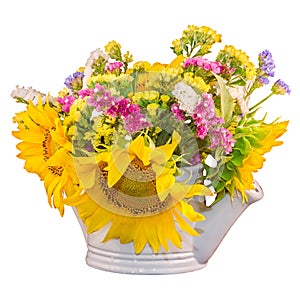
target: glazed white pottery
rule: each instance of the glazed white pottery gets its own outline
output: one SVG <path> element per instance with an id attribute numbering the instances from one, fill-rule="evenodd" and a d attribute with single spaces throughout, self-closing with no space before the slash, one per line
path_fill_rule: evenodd
<path id="1" fill-rule="evenodd" d="M 135 274 L 167 274 L 187 272 L 197 270 L 205 267 L 208 261 L 215 251 L 230 228 L 247 207 L 263 197 L 263 191 L 257 182 L 255 182 L 255 189 L 247 192 L 248 202 L 242 204 L 241 198 L 235 197 L 232 202 L 228 194 L 221 201 L 209 208 L 202 209 L 201 202 L 202 196 L 195 200 L 193 204 L 195 210 L 199 210 L 206 217 L 205 221 L 194 223 L 193 227 L 200 232 L 201 236 L 193 237 L 183 232 L 181 233 L 182 239 L 182 249 L 171 246 L 168 252 L 161 249 L 158 254 L 154 254 L 149 246 L 146 245 L 145 249 L 138 255 L 135 254 L 133 243 L 124 244 L 120 244 L 119 239 L 110 240 L 106 243 L 102 243 L 108 229 L 108 226 L 91 234 L 87 234 L 85 224 L 77 217 L 82 229 L 87 245 L 87 250 L 86 262 L 90 267 L 113 272 Z M 73 208 L 76 215 L 76 208 Z"/>

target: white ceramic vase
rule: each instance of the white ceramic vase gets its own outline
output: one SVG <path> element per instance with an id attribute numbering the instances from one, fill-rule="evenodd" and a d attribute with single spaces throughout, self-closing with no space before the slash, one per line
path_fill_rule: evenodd
<path id="1" fill-rule="evenodd" d="M 87 250 L 86 262 L 90 267 L 113 272 L 135 274 L 167 274 L 187 272 L 197 270 L 205 267 L 208 261 L 215 251 L 230 228 L 247 207 L 251 204 L 259 200 L 263 197 L 263 191 L 257 182 L 255 182 L 255 189 L 247 192 L 248 202 L 243 204 L 240 198 L 236 198 L 232 201 L 228 195 L 218 203 L 207 209 L 201 210 L 201 213 L 207 217 L 205 221 L 194 223 L 193 227 L 202 234 L 197 237 L 193 237 L 183 232 L 181 233 L 182 239 L 182 249 L 171 247 L 169 253 L 162 250 L 157 254 L 154 254 L 149 246 L 146 246 L 144 250 L 138 255 L 135 254 L 133 243 L 124 244 L 120 244 L 119 239 L 110 240 L 105 243 L 101 243 L 107 232 L 108 228 L 104 228 L 91 234 L 87 234 L 85 225 L 78 216 L 76 212 L 76 208 L 73 208 L 82 229 L 87 245 Z M 197 210 L 197 202 L 195 206 Z"/>

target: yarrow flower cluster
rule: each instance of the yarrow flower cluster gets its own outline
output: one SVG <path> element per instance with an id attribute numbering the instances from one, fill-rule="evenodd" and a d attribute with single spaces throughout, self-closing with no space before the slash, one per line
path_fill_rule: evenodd
<path id="1" fill-rule="evenodd" d="M 270 85 L 270 94 L 260 99 L 256 96 L 252 98 L 255 91 L 270 84 L 270 78 L 275 76 L 275 64 L 270 50 L 264 50 L 259 54 L 256 65 L 245 52 L 227 44 L 215 55 L 211 51 L 213 44 L 221 42 L 221 35 L 209 27 L 189 25 L 178 39 L 173 40 L 171 48 L 175 54 L 173 61 L 166 63 L 142 61 L 134 62 L 131 52 L 123 53 L 121 44 L 112 40 L 104 47 L 105 53 L 100 48 L 93 51 L 83 67 L 67 77 L 64 82 L 65 87 L 54 97 L 39 92 L 31 88 L 16 88 L 11 95 L 17 102 L 26 104 L 26 110 L 16 114 L 14 118 L 18 128 L 12 134 L 22 142 L 17 147 L 21 152 L 18 156 L 26 161 L 24 168 L 29 172 L 36 173 L 45 184 L 49 204 L 63 214 L 65 205 L 75 206 L 81 219 L 87 226 L 87 232 L 92 233 L 105 227 L 108 231 L 103 241 L 118 238 L 123 243 L 133 242 L 137 254 L 141 253 L 147 243 L 157 253 L 161 248 L 168 250 L 169 241 L 181 249 L 181 238 L 177 227 L 194 236 L 199 234 L 186 221 L 203 221 L 205 217 L 193 209 L 190 200 L 195 196 L 204 196 L 206 206 L 221 201 L 227 192 L 232 199 L 238 194 L 244 203 L 248 198 L 247 193 L 255 187 L 253 173 L 263 167 L 264 154 L 282 143 L 278 138 L 286 132 L 288 121 L 281 122 L 277 120 L 267 123 L 265 117 L 257 120 L 256 111 L 272 96 L 292 93 L 290 88 L 281 78 Z M 192 184 L 177 179 L 189 169 L 198 169 L 197 177 Z M 256 101 L 252 107 L 248 105 Z"/>

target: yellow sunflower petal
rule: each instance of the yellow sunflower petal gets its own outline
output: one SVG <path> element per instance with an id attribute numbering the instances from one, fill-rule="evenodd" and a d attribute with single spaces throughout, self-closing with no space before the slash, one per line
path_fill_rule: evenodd
<path id="1" fill-rule="evenodd" d="M 154 253 L 158 253 L 158 252 L 160 248 L 160 242 L 157 234 L 155 217 L 149 217 L 147 220 L 147 227 L 145 230 L 147 241 L 152 248 L 154 252 Z"/>
<path id="2" fill-rule="evenodd" d="M 211 190 L 205 186 L 201 184 L 195 184 L 191 185 L 184 185 L 187 192 L 185 196 L 185 198 L 189 198 L 195 196 L 212 196 L 213 194 Z"/>
<path id="3" fill-rule="evenodd" d="M 134 240 L 134 234 L 135 236 L 134 229 L 132 229 L 133 224 L 135 224 L 135 218 L 131 217 L 124 217 L 122 226 L 120 232 L 120 242 L 121 244 L 125 244 L 130 242 Z"/>
<path id="4" fill-rule="evenodd" d="M 182 63 L 183 63 L 184 59 L 184 56 L 181 54 L 175 58 L 168 66 L 170 68 L 180 68 Z"/>
<path id="5" fill-rule="evenodd" d="M 137 217 L 134 232 L 134 246 L 135 252 L 136 254 L 140 254 L 143 250 L 147 242 L 146 234 L 145 233 L 145 229 L 147 229 L 144 225 L 145 223 L 139 219 Z"/>
<path id="6" fill-rule="evenodd" d="M 180 235 L 176 229 L 173 217 L 171 213 L 166 213 L 166 227 L 168 227 L 168 231 L 167 231 L 169 236 L 168 236 L 170 241 L 178 248 L 181 249 L 182 247 L 182 239 Z"/>
<path id="7" fill-rule="evenodd" d="M 205 216 L 195 211 L 192 206 L 183 201 L 180 201 L 180 202 L 176 204 L 176 209 L 178 209 L 182 214 L 183 215 L 189 220 L 193 222 L 201 221 L 205 220 Z"/>
<path id="8" fill-rule="evenodd" d="M 105 170 L 108 171 L 107 182 L 109 188 L 113 187 L 120 179 L 122 177 L 130 163 L 135 157 L 134 155 L 130 155 L 126 150 L 120 149 L 115 149 L 112 153 L 112 162 L 111 160 Z"/>
<path id="9" fill-rule="evenodd" d="M 166 213 L 170 213 L 168 212 L 166 212 L 161 214 L 155 215 L 156 219 L 155 219 L 157 227 L 157 233 L 160 244 L 161 244 L 165 251 L 167 251 L 169 250 L 168 243 L 168 235 L 169 227 L 166 227 L 165 224 Z"/>
<path id="10" fill-rule="evenodd" d="M 133 155 L 136 155 L 143 163 L 146 166 L 150 164 L 150 158 L 149 156 L 152 150 L 152 149 L 146 146 L 145 147 L 145 142 L 143 137 L 142 136 L 138 136 L 134 141 L 133 140 L 129 146 L 129 153 Z"/>
<path id="11" fill-rule="evenodd" d="M 175 177 L 171 174 L 167 174 L 165 175 L 156 177 L 156 188 L 158 196 L 161 201 L 164 201 L 168 195 L 169 193 L 168 189 L 173 187 L 171 186 L 174 185 L 175 181 Z"/>
<path id="12" fill-rule="evenodd" d="M 175 216 L 177 222 L 182 230 L 183 230 L 187 233 L 193 236 L 199 236 L 199 233 L 188 224 L 176 211 L 177 210 L 174 210 L 172 211 L 174 216 Z"/>
<path id="13" fill-rule="evenodd" d="M 157 147 L 151 152 L 150 157 L 151 162 L 157 163 L 158 164 L 162 164 L 167 162 L 172 156 L 175 149 L 179 143 L 181 139 L 181 138 L 178 132 L 174 130 L 172 137 L 172 142 L 171 144 L 167 144 Z"/>

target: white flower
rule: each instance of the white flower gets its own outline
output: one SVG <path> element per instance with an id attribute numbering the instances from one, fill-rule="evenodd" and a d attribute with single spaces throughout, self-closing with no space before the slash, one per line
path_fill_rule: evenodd
<path id="1" fill-rule="evenodd" d="M 195 108 L 200 101 L 200 96 L 196 93 L 192 87 L 182 82 L 180 82 L 176 84 L 172 93 L 177 99 L 179 104 L 179 108 L 184 111 L 189 115 L 191 116 L 192 115 Z"/>
<path id="2" fill-rule="evenodd" d="M 107 61 L 109 60 L 109 56 L 102 51 L 103 50 L 99 49 L 99 48 L 91 52 L 91 54 L 86 63 L 84 72 L 83 85 L 83 89 L 85 89 L 87 88 L 87 84 L 86 82 L 92 75 L 94 71 L 94 69 L 92 69 L 92 66 L 95 60 L 96 61 L 100 57 L 106 60 Z"/>
<path id="3" fill-rule="evenodd" d="M 19 98 L 20 98 L 28 102 L 28 101 L 32 101 L 36 106 L 37 104 L 40 96 L 42 98 L 42 102 L 45 103 L 46 101 L 47 95 L 40 92 L 36 90 L 31 87 L 28 88 L 16 86 L 16 89 L 11 92 L 11 97 L 16 99 Z M 53 99 L 50 95 L 49 97 L 49 101 L 52 102 L 53 100 Z"/>
<path id="4" fill-rule="evenodd" d="M 241 86 L 237 85 L 229 87 L 228 90 L 233 99 L 236 99 L 240 107 L 242 113 L 245 114 L 249 112 L 249 108 L 248 105 L 249 101 L 249 97 L 248 97 L 245 99 L 247 88 L 247 87 L 252 84 L 248 81 L 247 82 L 246 86 Z"/>

